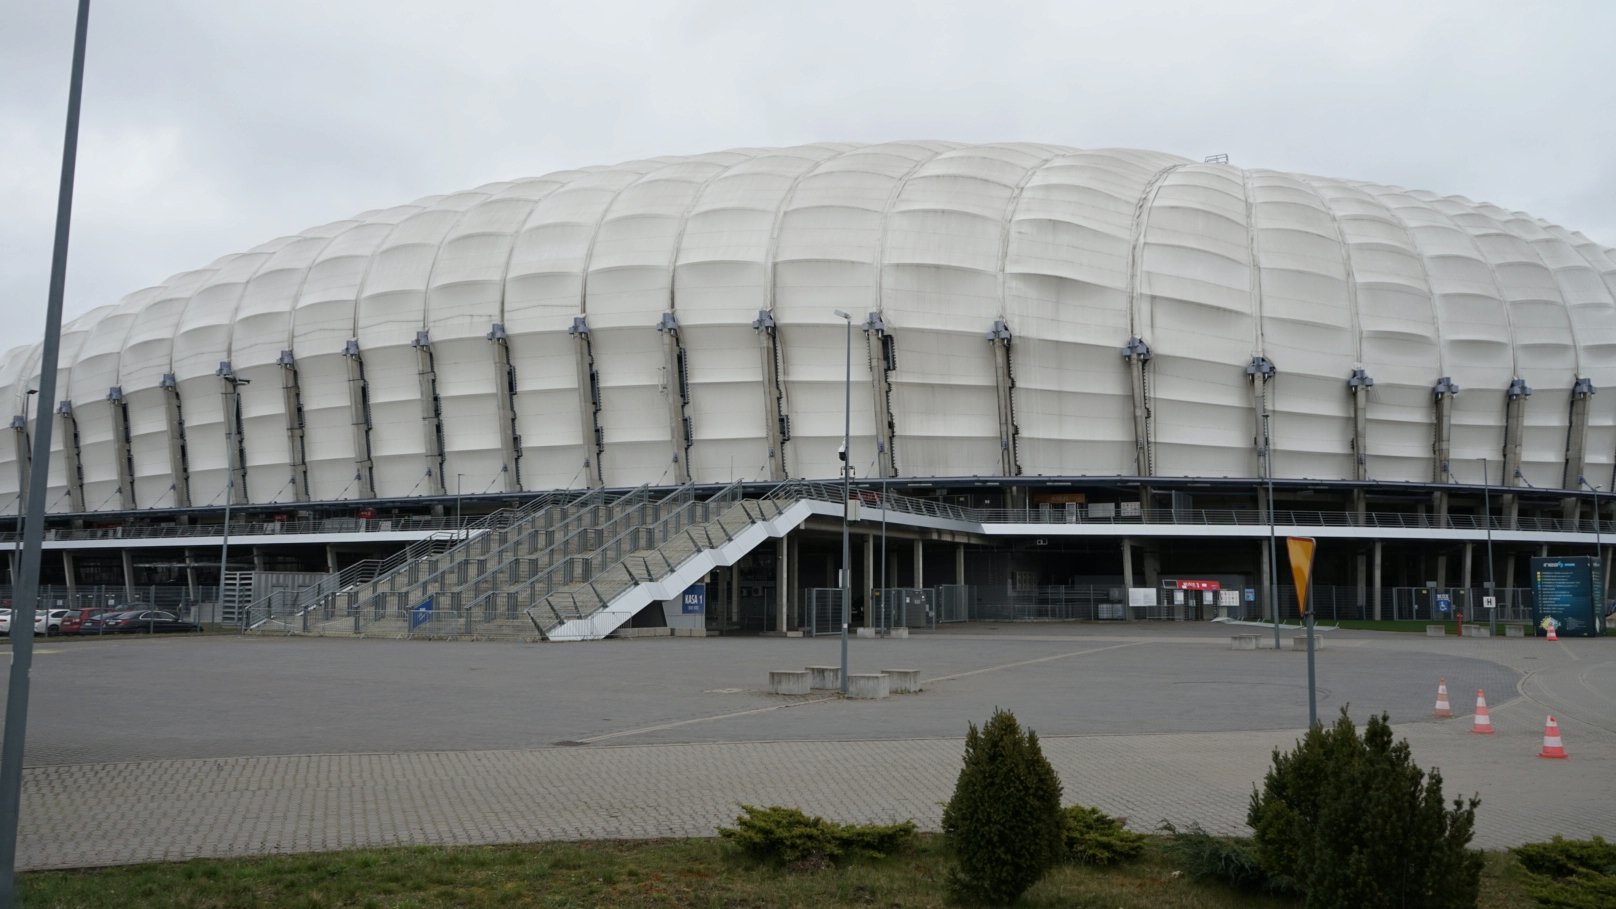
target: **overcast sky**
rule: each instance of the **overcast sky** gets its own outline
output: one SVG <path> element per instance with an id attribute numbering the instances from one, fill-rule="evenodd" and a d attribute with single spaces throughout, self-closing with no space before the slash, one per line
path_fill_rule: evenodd
<path id="1" fill-rule="evenodd" d="M 225 254 L 361 211 L 492 181 L 647 156 L 829 140 L 945 139 L 1142 147 L 1193 157 L 1226 152 L 1234 164 L 1378 181 L 1470 197 L 1553 220 L 1616 247 L 1616 2 L 1218 2 L 724 2 L 659 3 L 299 0 L 97 0 L 92 15 L 66 310 L 69 318 Z M 42 335 L 72 35 L 73 0 L 7 3 L 0 32 L 0 351 Z"/>

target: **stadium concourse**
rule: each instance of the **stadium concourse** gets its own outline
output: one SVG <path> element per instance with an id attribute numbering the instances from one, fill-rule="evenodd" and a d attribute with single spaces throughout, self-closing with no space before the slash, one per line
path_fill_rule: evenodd
<path id="1" fill-rule="evenodd" d="M 71 605 L 157 604 L 218 621 L 327 633 L 407 634 L 428 602 L 435 634 L 569 636 L 586 620 L 773 632 L 816 627 L 838 582 L 844 509 L 858 540 L 850 584 L 860 624 L 910 624 L 968 618 L 1259 618 L 1277 607 L 1270 534 L 1319 537 L 1319 602 L 1340 617 L 1432 618 L 1445 603 L 1474 614 L 1487 587 L 1510 618 L 1524 615 L 1529 557 L 1599 554 L 1616 456 L 1616 400 L 1596 393 L 1616 381 L 1616 252 L 1573 231 L 1491 204 L 1360 181 L 1298 175 L 1145 151 L 923 141 L 742 149 L 583 168 L 424 198 L 272 240 L 93 309 L 64 328 L 57 401 L 38 401 L 39 343 L 0 356 L 0 393 L 16 442 L 0 447 L 0 501 L 16 514 L 31 471 L 48 470 L 46 597 Z M 55 420 L 49 464 L 31 464 L 28 441 L 39 419 Z"/>

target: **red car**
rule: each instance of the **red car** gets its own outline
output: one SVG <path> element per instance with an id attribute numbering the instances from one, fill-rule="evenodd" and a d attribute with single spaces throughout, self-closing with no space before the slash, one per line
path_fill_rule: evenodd
<path id="1" fill-rule="evenodd" d="M 108 611 L 102 608 L 82 608 L 69 611 L 67 615 L 61 619 L 58 633 L 66 635 L 75 635 L 80 634 L 84 622 L 92 616 Z"/>

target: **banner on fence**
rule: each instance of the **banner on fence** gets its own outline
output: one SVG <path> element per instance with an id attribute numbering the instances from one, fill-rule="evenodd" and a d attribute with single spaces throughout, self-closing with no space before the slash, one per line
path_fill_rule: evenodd
<path id="1" fill-rule="evenodd" d="M 431 620 L 434 603 L 433 598 L 429 596 L 411 610 L 410 627 L 411 633 Z"/>

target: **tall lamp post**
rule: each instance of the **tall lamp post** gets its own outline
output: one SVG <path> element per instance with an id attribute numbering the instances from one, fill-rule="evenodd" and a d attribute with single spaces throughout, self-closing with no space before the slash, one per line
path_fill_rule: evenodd
<path id="1" fill-rule="evenodd" d="M 463 473 L 457 473 L 456 495 L 455 508 L 455 539 L 460 539 L 462 523 L 461 518 L 461 505 Z"/>
<path id="2" fill-rule="evenodd" d="M 1595 581 L 1595 608 L 1600 611 L 1595 615 L 1602 615 L 1606 608 L 1605 595 L 1604 564 L 1600 522 L 1600 491 L 1583 477 L 1579 476 L 1579 483 L 1593 493 L 1594 499 L 1593 523 L 1595 538 L 1595 562 L 1596 568 Z"/>
<path id="3" fill-rule="evenodd" d="M 13 606 L 18 596 L 18 576 L 21 567 L 23 543 L 25 489 L 19 487 L 17 502 L 17 523 L 14 559 L 12 565 L 11 579 Z M 39 394 L 37 389 L 30 388 L 26 389 L 24 412 L 22 416 L 25 447 L 27 443 L 26 432 L 26 423 L 29 413 L 32 409 L 32 396 Z"/>
<path id="4" fill-rule="evenodd" d="M 834 313 L 845 321 L 846 332 L 846 360 L 844 380 L 844 438 L 840 453 L 842 463 L 843 495 L 841 586 L 842 602 L 840 648 L 840 691 L 844 696 L 848 694 L 848 639 L 851 616 L 850 605 L 851 595 L 849 510 L 851 456 L 850 451 L 851 353 L 851 314 L 838 309 Z"/>
<path id="5" fill-rule="evenodd" d="M 1484 514 L 1483 518 L 1486 530 L 1487 560 L 1487 571 L 1486 596 L 1495 597 L 1493 548 L 1491 528 L 1492 520 L 1490 505 L 1490 485 L 1488 461 L 1482 457 L 1482 480 L 1484 491 Z M 1497 603 L 1495 598 L 1494 608 L 1489 610 L 1489 635 L 1496 638 L 1496 625 Z"/>
<path id="6" fill-rule="evenodd" d="M 234 435 L 236 414 L 227 412 L 224 416 L 226 431 L 226 446 L 225 459 L 227 467 L 227 482 L 225 493 L 224 523 L 223 527 L 218 577 L 218 619 L 222 622 L 225 605 L 225 591 L 230 525 L 230 514 L 234 493 L 234 468 L 232 459 L 235 443 Z M 232 404 L 238 406 L 240 386 L 250 384 L 252 380 L 239 378 L 231 372 L 221 372 L 221 378 L 233 387 Z M 244 629 L 250 622 L 250 616 L 244 615 L 239 618 Z"/>

